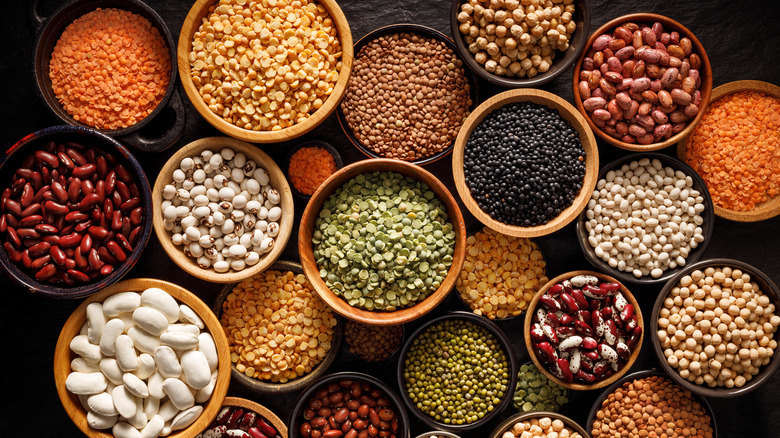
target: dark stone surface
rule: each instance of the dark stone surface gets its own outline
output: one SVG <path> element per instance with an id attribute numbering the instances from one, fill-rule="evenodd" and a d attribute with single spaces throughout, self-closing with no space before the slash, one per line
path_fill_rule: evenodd
<path id="1" fill-rule="evenodd" d="M 4 350 L 3 381 L 6 391 L 3 436 L 23 435 L 68 437 L 81 435 L 67 416 L 56 394 L 51 364 L 60 327 L 80 302 L 45 299 L 25 293 L 5 278 L 0 283 L 5 298 L 1 313 Z M 780 2 L 755 0 L 739 1 L 663 1 L 592 0 L 592 31 L 614 17 L 635 12 L 653 12 L 667 15 L 689 28 L 703 42 L 713 66 L 714 86 L 741 79 L 758 79 L 780 85 Z M 1 44 L 4 61 L 0 62 L 0 146 L 5 150 L 28 133 L 58 123 L 34 93 L 31 54 L 35 36 L 26 1 L 8 2 L 0 19 L 5 35 Z M 714 235 L 703 258 L 730 257 L 753 264 L 780 284 L 780 217 L 764 222 L 745 225 L 716 218 Z M 449 0 L 342 0 L 340 4 L 348 19 L 355 40 L 378 27 L 395 23 L 410 22 L 427 25 L 449 34 Z M 780 412 L 776 391 L 780 388 L 780 376 L 776 375 L 761 388 L 745 396 L 730 400 L 709 399 L 721 437 L 780 437 L 773 420 Z M 151 277 L 176 282 L 196 293 L 209 304 L 222 286 L 203 282 L 186 274 L 170 261 L 153 236 L 143 259 L 126 277 Z M 547 257 L 549 277 L 575 269 L 590 269 L 578 246 L 573 225 L 538 240 Z M 221 134 L 198 115 L 183 95 L 188 119 L 182 138 L 170 149 L 161 153 L 137 153 L 152 183 L 165 160 L 180 146 L 199 138 Z M 327 140 L 342 152 L 345 163 L 364 158 L 342 134 L 335 115 L 302 139 L 285 144 L 259 146 L 281 163 L 290 146 L 306 138 Z M 397 388 L 395 363 L 369 367 L 354 359 L 344 347 L 331 370 L 367 371 Z M 192 3 L 185 0 L 147 1 L 165 20 L 176 36 Z M 583 425 L 599 391 L 573 393 L 562 411 Z M 270 398 L 252 394 L 233 384 L 228 393 L 257 400 L 286 419 L 294 404 L 295 396 Z M 529 358 L 522 339 L 522 319 L 500 324 L 513 341 L 521 362 Z M 571 70 L 542 88 L 572 102 Z M 661 286 L 646 287 L 634 286 L 630 289 L 635 293 L 647 318 Z M 633 372 L 659 366 L 647 336 Z M 454 191 L 449 157 L 427 167 Z M 629 153 L 600 142 L 601 164 Z M 36 11 L 45 17 L 63 1 L 42 0 Z M 462 308 L 454 293 L 433 314 Z M 480 82 L 480 101 L 503 90 Z M 297 243 L 293 236 L 282 258 L 297 260 Z M 496 424 L 489 424 L 462 436 L 474 437 L 487 436 Z M 414 421 L 412 437 L 429 429 Z M 297 219 L 306 205 L 296 200 Z M 463 210 L 471 226 L 475 219 Z M 413 323 L 407 327 L 407 334 L 417 326 Z M 673 147 L 662 152 L 673 154 Z M 502 416 L 511 415 L 511 407 Z"/>

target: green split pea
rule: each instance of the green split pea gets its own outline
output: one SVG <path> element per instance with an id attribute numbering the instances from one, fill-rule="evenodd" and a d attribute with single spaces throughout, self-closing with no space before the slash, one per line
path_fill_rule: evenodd
<path id="1" fill-rule="evenodd" d="M 518 375 L 517 387 L 513 396 L 513 406 L 517 409 L 523 412 L 536 411 L 548 411 L 557 412 L 564 403 L 568 402 L 567 389 L 550 380 L 532 363 L 526 363 L 521 366 Z"/>

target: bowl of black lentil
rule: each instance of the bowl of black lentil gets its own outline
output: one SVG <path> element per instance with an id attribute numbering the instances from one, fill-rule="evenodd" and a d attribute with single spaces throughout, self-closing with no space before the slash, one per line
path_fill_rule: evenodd
<path id="1" fill-rule="evenodd" d="M 431 428 L 455 433 L 472 430 L 485 424 L 500 415 L 511 402 L 516 384 L 518 371 L 517 358 L 509 339 L 495 323 L 472 313 L 461 311 L 454 311 L 429 320 L 415 331 L 406 342 L 399 357 L 397 375 L 400 395 L 414 416 Z"/>
<path id="2" fill-rule="evenodd" d="M 533 89 L 516 89 L 498 94 L 479 105 L 471 114 L 459 132 L 453 151 L 452 170 L 457 191 L 467 209 L 481 222 L 493 230 L 515 237 L 537 237 L 553 233 L 570 223 L 585 208 L 595 186 L 599 163 L 598 150 L 596 140 L 584 117 L 567 101 L 549 92 Z"/>

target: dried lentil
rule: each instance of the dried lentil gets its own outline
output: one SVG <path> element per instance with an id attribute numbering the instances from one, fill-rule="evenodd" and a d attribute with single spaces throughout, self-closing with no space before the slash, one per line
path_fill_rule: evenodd
<path id="1" fill-rule="evenodd" d="M 467 238 L 466 258 L 456 286 L 461 298 L 476 314 L 483 315 L 490 319 L 503 318 L 520 315 L 527 307 L 538 287 L 548 281 L 545 271 L 546 264 L 537 245 L 533 240 L 504 235 L 485 227 Z"/>
<path id="2" fill-rule="evenodd" d="M 296 190 L 302 194 L 307 195 L 312 195 L 326 179 L 336 171 L 336 165 L 335 160 L 332 154 L 324 148 L 315 146 L 306 146 L 297 150 L 292 156 L 290 160 L 288 172 L 291 181 Z"/>
<path id="3" fill-rule="evenodd" d="M 222 305 L 223 312 L 220 321 L 228 338 L 232 361 L 240 372 L 250 377 L 275 382 L 283 383 L 309 373 L 324 359 L 330 349 L 337 321 L 331 309 L 313 292 L 310 284 L 304 275 L 278 271 L 269 270 L 243 281 L 235 286 Z"/>
<path id="4" fill-rule="evenodd" d="M 504 432 L 500 438 L 513 438 L 517 437 L 524 438 L 540 437 L 551 438 L 583 438 L 579 433 L 567 427 L 563 421 L 559 419 L 554 419 L 545 416 L 515 423 L 512 428 Z"/>
<path id="5" fill-rule="evenodd" d="M 472 103 L 470 96 L 470 86 L 462 62 L 446 44 L 433 38 L 413 33 L 396 33 L 382 36 L 366 44 L 357 54 L 341 107 L 350 129 L 360 143 L 382 157 L 414 161 L 429 157 L 451 146 L 463 121 L 468 117 Z"/>
<path id="6" fill-rule="evenodd" d="M 400 347 L 403 337 L 403 325 L 397 325 L 385 326 L 362 324 L 356 321 L 348 320 L 345 326 L 345 339 L 350 352 L 367 362 L 379 362 L 387 359 Z"/>

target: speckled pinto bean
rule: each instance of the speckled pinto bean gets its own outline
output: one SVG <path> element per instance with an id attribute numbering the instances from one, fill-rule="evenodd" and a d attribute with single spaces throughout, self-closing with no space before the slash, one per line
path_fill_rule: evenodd
<path id="1" fill-rule="evenodd" d="M 685 128 L 698 114 L 701 103 L 701 56 L 693 51 L 692 40 L 674 31 L 667 32 L 659 22 L 651 24 L 627 22 L 621 25 L 611 32 L 598 36 L 586 53 L 579 75 L 578 89 L 584 108 L 595 125 L 612 137 L 626 143 L 649 144 L 664 141 Z"/>
<path id="2" fill-rule="evenodd" d="M 51 141 L 24 157 L 10 178 L 11 184 L 2 191 L 0 202 L 0 236 L 5 237 L 4 248 L 9 257 L 37 281 L 68 287 L 90 282 L 109 275 L 126 260 L 139 242 L 145 214 L 140 189 L 128 165 L 115 155 L 100 149 L 71 142 L 57 143 Z"/>

